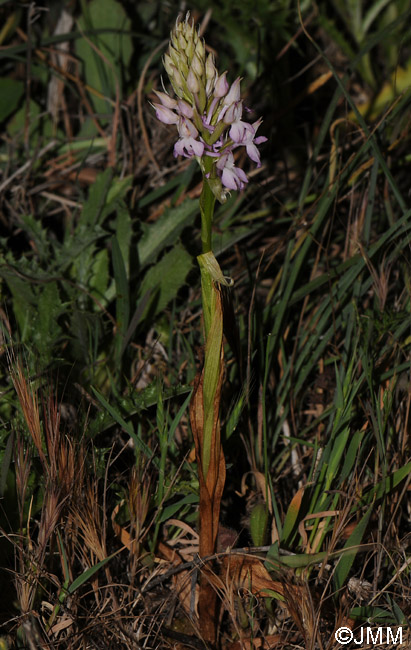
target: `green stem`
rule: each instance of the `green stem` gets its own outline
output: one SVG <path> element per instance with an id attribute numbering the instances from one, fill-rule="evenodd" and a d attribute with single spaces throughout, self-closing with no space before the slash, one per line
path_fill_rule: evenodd
<path id="1" fill-rule="evenodd" d="M 204 375 L 203 395 L 204 411 L 202 461 L 204 477 L 207 476 L 210 461 L 211 443 L 213 437 L 214 403 L 219 374 L 220 360 L 220 347 L 223 335 L 215 331 L 217 325 L 216 316 L 216 301 L 214 281 L 209 271 L 200 262 L 205 344 Z M 203 157 L 203 186 L 200 198 L 202 255 L 212 252 L 212 225 L 214 213 L 215 197 L 208 181 L 215 174 L 214 159 L 208 156 Z"/>
<path id="2" fill-rule="evenodd" d="M 203 186 L 200 198 L 201 228 L 202 252 L 206 253 L 212 250 L 211 246 L 212 224 L 214 212 L 215 198 L 205 175 L 212 173 L 214 159 L 206 155 L 203 160 Z"/>

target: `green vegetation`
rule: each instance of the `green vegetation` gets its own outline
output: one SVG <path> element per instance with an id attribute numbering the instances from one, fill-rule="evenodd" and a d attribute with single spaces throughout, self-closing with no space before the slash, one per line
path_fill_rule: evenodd
<path id="1" fill-rule="evenodd" d="M 333 633 L 343 625 L 359 636 L 361 625 L 402 627 L 405 641 L 411 614 L 410 390 L 411 338 L 411 195 L 410 190 L 411 14 L 407 0 L 345 1 L 244 0 L 240 3 L 194 0 L 190 10 L 231 83 L 240 74 L 248 105 L 265 118 L 259 132 L 269 139 L 261 148 L 262 168 L 247 167 L 250 185 L 215 208 L 211 245 L 223 273 L 235 281 L 223 294 L 225 375 L 221 391 L 221 437 L 227 470 L 216 555 L 205 565 L 198 561 L 199 484 L 189 412 L 194 380 L 204 358 L 200 275 L 195 259 L 201 252 L 200 196 L 202 176 L 197 164 L 173 156 L 174 133 L 157 120 L 150 104 L 161 87 L 162 59 L 180 6 L 175 2 L 112 0 L 62 0 L 46 3 L 0 2 L 0 350 L 0 648 L 212 648 L 201 638 L 196 606 L 200 574 L 211 579 L 219 602 L 216 648 L 340 648 Z"/>

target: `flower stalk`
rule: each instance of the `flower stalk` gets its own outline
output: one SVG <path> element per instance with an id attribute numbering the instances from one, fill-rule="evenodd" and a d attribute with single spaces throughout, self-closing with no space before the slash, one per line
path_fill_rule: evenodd
<path id="1" fill-rule="evenodd" d="M 211 183 L 216 180 L 209 177 L 213 172 L 214 159 L 208 156 L 204 156 L 203 163 L 203 186 L 200 198 L 201 228 L 202 251 L 204 255 L 212 250 L 212 224 L 216 197 L 212 189 Z"/>

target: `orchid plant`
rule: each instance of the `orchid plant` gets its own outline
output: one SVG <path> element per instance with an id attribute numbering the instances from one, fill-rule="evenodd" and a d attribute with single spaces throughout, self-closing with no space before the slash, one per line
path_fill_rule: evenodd
<path id="1" fill-rule="evenodd" d="M 212 224 L 216 199 L 223 204 L 230 190 L 243 190 L 249 181 L 243 169 L 235 165 L 235 149 L 244 146 L 249 157 L 259 168 L 261 164 L 258 145 L 266 141 L 265 136 L 256 136 L 262 118 L 251 124 L 243 120 L 243 102 L 241 98 L 239 76 L 230 86 L 227 80 L 227 70 L 221 74 L 217 71 L 213 54 L 207 54 L 204 43 L 188 13 L 184 19 L 178 18 L 171 34 L 168 52 L 163 57 L 164 66 L 174 91 L 175 97 L 164 91 L 154 91 L 159 101 L 153 104 L 158 119 L 163 123 L 177 126 L 178 138 L 174 146 L 174 156 L 195 157 L 201 168 L 203 176 L 203 186 L 200 199 L 202 252 L 198 257 L 201 275 L 205 343 L 204 366 L 197 376 L 190 407 L 190 420 L 195 444 L 200 490 L 199 522 L 200 526 L 199 556 L 206 557 L 215 553 L 221 499 L 225 481 L 225 462 L 220 440 L 220 400 L 224 369 L 222 287 L 233 282 L 224 276 L 212 251 Z M 200 583 L 199 612 L 203 635 L 210 641 L 214 640 L 217 604 L 215 591 L 210 582 L 210 575 Z"/>

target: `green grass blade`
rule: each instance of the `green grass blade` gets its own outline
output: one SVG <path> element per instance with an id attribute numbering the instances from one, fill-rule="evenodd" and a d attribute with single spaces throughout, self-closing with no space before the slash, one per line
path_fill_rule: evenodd
<path id="1" fill-rule="evenodd" d="M 129 287 L 126 272 L 125 263 L 116 236 L 113 236 L 111 241 L 112 245 L 112 257 L 114 273 L 114 277 L 116 286 L 116 316 L 117 334 L 116 347 L 117 367 L 120 367 L 121 357 L 125 336 L 129 325 L 130 309 Z"/>
<path id="2" fill-rule="evenodd" d="M 374 508 L 370 506 L 367 511 L 355 528 L 354 530 L 347 540 L 344 546 L 345 551 L 342 555 L 335 569 L 334 576 L 334 582 L 337 592 L 343 585 L 348 576 L 357 554 L 359 545 L 360 545 Z"/>
<path id="3" fill-rule="evenodd" d="M 116 552 L 107 557 L 100 561 L 95 565 L 87 569 L 70 584 L 67 590 L 67 595 L 72 595 L 80 587 L 84 584 L 89 581 L 92 576 L 118 554 L 118 550 Z"/>
<path id="4" fill-rule="evenodd" d="M 93 386 L 92 391 L 101 404 L 112 417 L 132 439 L 138 449 L 142 451 L 146 456 L 157 467 L 159 463 L 158 459 L 154 456 L 152 451 L 144 442 L 141 438 L 136 435 L 131 422 L 126 422 L 119 412 L 109 404 L 102 394 L 97 391 Z"/>

